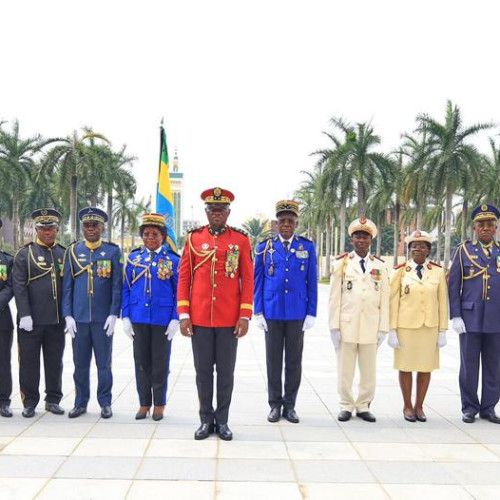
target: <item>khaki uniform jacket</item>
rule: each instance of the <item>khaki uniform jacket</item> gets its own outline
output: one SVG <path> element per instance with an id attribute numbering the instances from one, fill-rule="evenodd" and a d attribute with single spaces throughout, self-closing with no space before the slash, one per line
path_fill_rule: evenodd
<path id="1" fill-rule="evenodd" d="M 444 270 L 438 265 L 429 261 L 426 261 L 422 279 L 419 279 L 415 270 L 411 263 L 407 263 L 396 269 L 391 278 L 390 321 L 391 329 L 404 328 L 437 327 L 440 331 L 448 329 L 448 319 L 449 315 L 447 282 Z"/>
<path id="2" fill-rule="evenodd" d="M 331 279 L 329 303 L 329 329 L 340 329 L 342 341 L 353 343 L 370 344 L 377 343 L 377 332 L 389 332 L 389 297 L 390 293 L 388 273 L 384 262 L 373 256 L 369 256 L 370 262 L 368 269 L 363 274 L 358 260 L 354 258 L 354 252 L 339 257 L 335 262 Z"/>

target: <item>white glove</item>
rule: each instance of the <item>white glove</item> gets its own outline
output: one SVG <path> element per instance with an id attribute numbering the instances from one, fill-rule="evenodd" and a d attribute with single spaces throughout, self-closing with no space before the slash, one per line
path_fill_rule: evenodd
<path id="1" fill-rule="evenodd" d="M 401 346 L 400 345 L 399 340 L 397 335 L 396 330 L 392 330 L 389 332 L 388 343 L 388 344 L 391 348 L 396 349 L 400 349 Z"/>
<path id="2" fill-rule="evenodd" d="M 453 330 L 454 330 L 459 334 L 466 333 L 466 327 L 464 322 L 462 318 L 460 317 L 456 317 L 451 319 L 452 325 Z"/>
<path id="3" fill-rule="evenodd" d="M 441 348 L 445 346 L 447 344 L 446 331 L 442 330 L 444 331 L 440 331 L 439 334 L 437 342 L 438 347 Z"/>
<path id="4" fill-rule="evenodd" d="M 303 327 L 303 331 L 308 330 L 314 327 L 315 323 L 315 317 L 310 315 L 307 315 L 304 321 Z"/>
<path id="5" fill-rule="evenodd" d="M 264 314 L 258 314 L 254 315 L 254 320 L 257 327 L 262 330 L 267 331 L 268 329 L 267 323 L 263 315 Z"/>
<path id="6" fill-rule="evenodd" d="M 72 339 L 74 339 L 77 332 L 76 323 L 73 317 L 72 316 L 68 316 L 66 317 L 65 318 L 66 328 L 66 332 L 70 335 Z"/>
<path id="7" fill-rule="evenodd" d="M 133 341 L 135 333 L 134 334 L 133 327 L 131 321 L 129 317 L 125 317 L 124 319 L 123 317 L 123 329 L 124 333 L 128 336 L 131 341 Z"/>
<path id="8" fill-rule="evenodd" d="M 19 328 L 24 330 L 30 333 L 33 329 L 33 320 L 31 316 L 25 316 L 20 318 L 19 327 Z"/>
<path id="9" fill-rule="evenodd" d="M 172 319 L 169 324 L 167 330 L 165 331 L 165 335 L 167 335 L 167 340 L 171 341 L 175 335 L 179 332 L 180 327 L 179 326 L 179 320 L 176 319 Z"/>
<path id="10" fill-rule="evenodd" d="M 385 332 L 378 332 L 377 337 L 378 341 L 377 344 L 377 348 L 380 347 L 383 343 L 385 339 Z"/>
<path id="11" fill-rule="evenodd" d="M 117 316 L 115 315 L 109 315 L 106 320 L 104 327 L 105 332 L 108 337 L 112 336 L 114 332 L 115 325 L 117 320 Z"/>
<path id="12" fill-rule="evenodd" d="M 331 329 L 330 332 L 332 342 L 336 351 L 339 349 L 341 340 L 341 334 L 340 329 Z"/>

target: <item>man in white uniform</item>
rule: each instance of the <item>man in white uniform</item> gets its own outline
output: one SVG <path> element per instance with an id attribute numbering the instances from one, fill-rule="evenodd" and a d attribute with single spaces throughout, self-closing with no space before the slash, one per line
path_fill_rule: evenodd
<path id="1" fill-rule="evenodd" d="M 368 422 L 375 422 L 376 418 L 369 410 L 375 392 L 377 347 L 382 343 L 389 328 L 389 305 L 390 289 L 387 269 L 383 261 L 369 252 L 372 241 L 377 235 L 377 229 L 374 223 L 365 217 L 361 217 L 350 224 L 348 231 L 354 251 L 337 256 L 331 279 L 329 306 L 329 326 L 333 343 L 338 355 L 338 387 L 341 411 L 338 416 L 339 421 L 349 421 L 355 409 L 357 416 Z M 360 379 L 357 401 L 353 398 L 352 390 L 355 368 L 358 359 Z"/>

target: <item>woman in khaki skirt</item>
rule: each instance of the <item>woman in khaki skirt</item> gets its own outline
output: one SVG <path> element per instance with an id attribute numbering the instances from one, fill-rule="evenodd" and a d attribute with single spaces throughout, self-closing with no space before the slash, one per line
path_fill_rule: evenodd
<path id="1" fill-rule="evenodd" d="M 404 239 L 408 246 L 411 260 L 396 267 L 391 279 L 390 320 L 389 345 L 395 349 L 394 367 L 399 370 L 399 380 L 404 402 L 403 413 L 405 420 L 412 422 L 419 421 L 423 422 L 427 420 L 423 409 L 423 405 L 430 381 L 432 371 L 439 368 L 439 349 L 446 344 L 446 330 L 448 326 L 448 297 L 445 273 L 441 266 L 427 259 L 431 249 L 432 235 L 423 231 L 415 231 Z M 416 404 L 412 405 L 412 374 L 415 370 L 417 373 Z"/>

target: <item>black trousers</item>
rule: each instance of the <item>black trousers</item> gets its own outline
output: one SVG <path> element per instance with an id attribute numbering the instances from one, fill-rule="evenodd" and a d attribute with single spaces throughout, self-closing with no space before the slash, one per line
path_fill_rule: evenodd
<path id="1" fill-rule="evenodd" d="M 234 371 L 236 360 L 238 341 L 234 334 L 234 327 L 218 327 L 214 328 L 197 326 L 193 326 L 192 346 L 196 373 L 196 381 L 200 405 L 200 419 L 202 423 L 211 423 L 215 421 L 218 425 L 227 423 L 234 382 Z M 217 372 L 217 408 L 214 412 L 213 404 L 214 382 L 214 364 Z"/>
<path id="2" fill-rule="evenodd" d="M 304 320 L 266 320 L 269 329 L 265 332 L 266 348 L 266 356 L 268 387 L 268 401 L 271 408 L 282 406 L 287 409 L 294 409 L 301 380 L 303 343 L 304 334 L 303 327 Z M 285 372 L 284 395 L 282 384 L 283 358 L 283 351 L 285 355 Z"/>
<path id="3" fill-rule="evenodd" d="M 10 397 L 12 392 L 11 354 L 11 350 L 13 341 L 13 330 L 0 330 L 0 405 L 10 405 L 11 401 Z"/>
<path id="4" fill-rule="evenodd" d="M 39 387 L 40 379 L 40 353 L 43 352 L 46 393 L 45 401 L 49 403 L 59 403 L 62 398 L 62 385 L 63 355 L 65 344 L 64 324 L 56 325 L 35 326 L 31 333 L 18 328 L 19 374 L 20 389 L 24 407 L 36 407 L 40 399 Z"/>
<path id="5" fill-rule="evenodd" d="M 134 336 L 133 347 L 135 364 L 136 384 L 141 406 L 151 406 L 152 402 L 156 406 L 164 406 L 166 403 L 167 383 L 169 371 L 169 365 L 171 349 L 171 343 L 165 334 L 168 326 L 159 326 L 141 323 L 133 323 Z"/>

